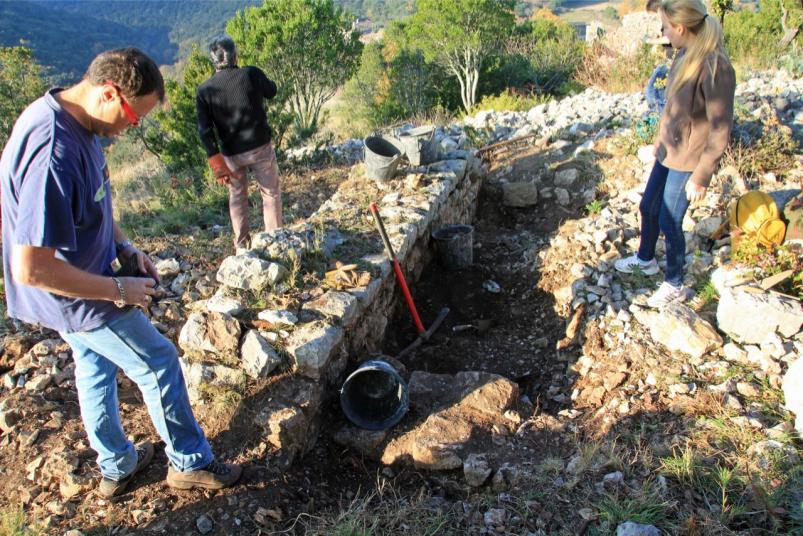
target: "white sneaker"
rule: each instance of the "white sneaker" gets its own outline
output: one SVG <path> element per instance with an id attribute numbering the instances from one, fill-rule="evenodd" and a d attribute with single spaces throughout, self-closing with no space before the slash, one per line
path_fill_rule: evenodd
<path id="1" fill-rule="evenodd" d="M 250 250 L 248 249 L 250 248 L 242 247 L 236 247 L 235 252 L 236 256 L 244 255 L 248 254 Z"/>
<path id="2" fill-rule="evenodd" d="M 614 264 L 615 269 L 621 272 L 630 274 L 634 272 L 634 268 L 638 267 L 644 275 L 655 275 L 659 270 L 657 262 L 654 258 L 649 261 L 642 261 L 635 253 L 630 256 L 616 260 Z"/>
<path id="3" fill-rule="evenodd" d="M 661 308 L 671 303 L 678 303 L 686 301 L 689 293 L 687 288 L 684 286 L 676 287 L 666 282 L 663 282 L 656 292 L 648 298 L 647 305 L 652 308 Z"/>

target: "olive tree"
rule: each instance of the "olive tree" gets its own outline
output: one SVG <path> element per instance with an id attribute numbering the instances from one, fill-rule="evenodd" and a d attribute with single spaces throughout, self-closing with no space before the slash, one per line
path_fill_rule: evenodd
<path id="1" fill-rule="evenodd" d="M 317 127 L 322 107 L 355 72 L 362 50 L 359 34 L 352 30 L 352 17 L 348 15 L 331 0 L 265 0 L 263 5 L 249 7 L 239 12 L 227 23 L 227 31 L 237 43 L 240 64 L 251 64 L 261 68 L 277 83 L 280 101 L 285 99 L 294 117 L 297 129 L 302 135 L 312 133 Z"/>
<path id="2" fill-rule="evenodd" d="M 46 88 L 42 75 L 42 68 L 35 60 L 31 50 L 24 46 L 13 46 L 9 47 L 0 47 L 0 151 L 6 143 L 16 120 L 21 112 L 34 100 L 43 95 Z"/>
<path id="3" fill-rule="evenodd" d="M 410 25 L 410 34 L 423 53 L 427 62 L 436 62 L 457 78 L 461 91 L 461 98 L 464 108 L 469 112 L 476 101 L 477 87 L 484 62 L 498 53 L 503 43 L 514 27 L 514 0 L 417 0 L 418 11 L 413 15 Z"/>

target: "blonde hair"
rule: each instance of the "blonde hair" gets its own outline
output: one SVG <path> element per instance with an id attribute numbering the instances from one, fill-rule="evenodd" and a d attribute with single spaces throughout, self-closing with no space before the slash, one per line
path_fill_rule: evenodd
<path id="1" fill-rule="evenodd" d="M 719 54 L 709 57 L 712 52 L 718 52 L 724 56 L 725 53 L 722 28 L 715 16 L 708 14 L 705 4 L 700 0 L 662 0 L 660 9 L 672 25 L 683 25 L 695 37 L 685 49 L 684 54 L 679 58 L 669 85 L 666 96 L 671 97 L 684 84 L 699 74 L 702 68 L 708 68 L 713 78 L 716 71 Z"/>

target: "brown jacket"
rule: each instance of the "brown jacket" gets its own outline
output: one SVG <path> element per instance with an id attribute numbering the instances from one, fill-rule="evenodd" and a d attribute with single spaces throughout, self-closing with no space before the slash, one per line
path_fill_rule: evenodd
<path id="1" fill-rule="evenodd" d="M 732 126 L 735 85 L 735 73 L 728 58 L 714 51 L 703 64 L 700 74 L 683 85 L 667 102 L 660 121 L 656 156 L 659 162 L 670 169 L 693 172 L 689 180 L 699 185 L 707 187 L 722 155 L 727 147 Z M 714 78 L 708 66 L 715 54 L 719 54 Z M 682 52 L 676 58 L 667 81 L 669 85 Z"/>

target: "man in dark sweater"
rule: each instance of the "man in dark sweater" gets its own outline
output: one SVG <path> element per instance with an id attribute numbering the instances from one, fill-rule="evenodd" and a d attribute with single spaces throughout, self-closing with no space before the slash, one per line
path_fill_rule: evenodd
<path id="1" fill-rule="evenodd" d="M 223 35 L 214 39 L 210 46 L 210 56 L 217 72 L 197 88 L 196 106 L 199 134 L 208 156 L 208 161 L 218 183 L 228 185 L 230 196 L 229 205 L 235 244 L 238 253 L 250 246 L 250 234 L 248 212 L 248 183 L 247 172 L 250 171 L 258 182 L 263 203 L 264 228 L 269 231 L 282 226 L 281 195 L 279 181 L 279 172 L 263 101 L 274 97 L 277 92 L 276 84 L 268 78 L 262 70 L 253 66 L 238 67 L 236 47 L 230 36 Z"/>

